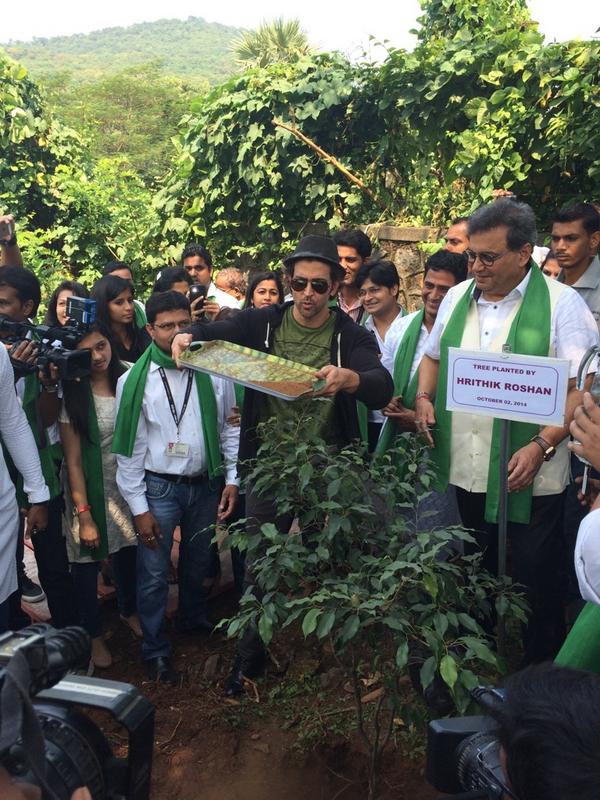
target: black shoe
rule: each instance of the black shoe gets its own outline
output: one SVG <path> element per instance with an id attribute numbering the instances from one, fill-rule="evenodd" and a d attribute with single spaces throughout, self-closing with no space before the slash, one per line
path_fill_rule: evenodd
<path id="1" fill-rule="evenodd" d="M 33 581 L 24 573 L 21 580 L 21 600 L 30 604 L 41 602 L 47 597 L 40 586 Z"/>
<path id="2" fill-rule="evenodd" d="M 180 625 L 176 624 L 176 629 L 178 633 L 185 634 L 200 634 L 209 635 L 213 633 L 215 629 L 215 625 L 211 621 L 206 618 L 201 618 L 193 627 L 183 628 Z"/>
<path id="3" fill-rule="evenodd" d="M 149 679 L 162 683 L 174 686 L 179 685 L 180 680 L 180 676 L 178 672 L 174 670 L 171 664 L 170 658 L 166 656 L 161 656 L 144 661 L 145 665 L 146 673 Z"/>
<path id="4" fill-rule="evenodd" d="M 266 653 L 261 640 L 259 649 L 256 642 L 252 641 L 252 653 L 242 649 L 246 636 L 244 636 L 240 643 L 238 651 L 235 657 L 231 671 L 224 684 L 224 692 L 227 697 L 234 697 L 245 693 L 243 682 L 244 678 L 248 678 L 252 679 L 258 677 L 263 671 L 266 658 Z"/>

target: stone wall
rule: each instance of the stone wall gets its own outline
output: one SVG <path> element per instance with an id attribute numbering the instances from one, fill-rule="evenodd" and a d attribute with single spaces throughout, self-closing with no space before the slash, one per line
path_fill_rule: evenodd
<path id="1" fill-rule="evenodd" d="M 393 261 L 400 277 L 400 301 L 402 306 L 410 312 L 417 310 L 421 307 L 421 290 L 424 265 L 427 255 L 418 248 L 419 243 L 434 242 L 441 238 L 444 229 L 428 227 L 402 227 L 383 224 L 361 226 L 383 256 Z"/>

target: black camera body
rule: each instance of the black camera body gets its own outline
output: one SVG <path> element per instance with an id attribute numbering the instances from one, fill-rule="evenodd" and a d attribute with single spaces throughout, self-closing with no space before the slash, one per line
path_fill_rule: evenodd
<path id="1" fill-rule="evenodd" d="M 15 633 L 8 632 L 0 637 L 0 700 L 2 711 L 0 722 L 0 763 L 16 780 L 41 786 L 43 800 L 68 800 L 77 788 L 86 786 L 95 800 L 149 800 L 154 727 L 154 708 L 134 686 L 124 683 L 66 673 L 89 662 L 90 638 L 83 629 L 73 627 L 57 631 L 45 624 L 35 624 Z M 128 731 L 128 753 L 126 758 L 117 758 L 100 728 L 82 711 L 82 707 L 106 712 Z M 28 697 L 18 690 L 19 686 L 29 688 Z"/>
<path id="2" fill-rule="evenodd" d="M 505 797 L 515 797 L 507 786 L 500 758 L 500 744 L 498 738 L 498 725 L 492 717 L 479 715 L 434 720 L 428 725 L 426 775 L 428 782 L 441 792 L 457 795 L 466 791 L 465 797 L 492 800 L 501 800 Z M 503 704 L 503 691 L 479 686 L 470 693 L 484 709 L 490 710 Z"/>
<path id="3" fill-rule="evenodd" d="M 37 347 L 35 362 L 29 366 L 20 361 L 12 361 L 15 371 L 20 375 L 31 374 L 40 370 L 49 375 L 50 364 L 56 366 L 59 380 L 75 380 L 90 374 L 91 368 L 91 355 L 89 350 L 76 350 L 77 347 L 95 320 L 95 301 L 83 298 L 70 297 L 67 302 L 67 313 L 70 320 L 63 326 L 34 325 L 27 322 L 17 322 L 0 315 L 0 331 L 5 334 L 4 341 L 13 342 L 13 348 L 33 334 Z"/>

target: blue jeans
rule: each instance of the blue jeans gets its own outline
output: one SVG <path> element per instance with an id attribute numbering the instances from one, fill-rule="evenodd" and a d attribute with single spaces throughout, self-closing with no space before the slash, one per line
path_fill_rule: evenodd
<path id="1" fill-rule="evenodd" d="M 162 633 L 168 594 L 168 574 L 174 529 L 178 524 L 181 529 L 178 572 L 179 596 L 177 627 L 183 631 L 193 629 L 206 617 L 207 601 L 211 586 L 210 575 L 214 546 L 210 544 L 213 537 L 218 504 L 222 490 L 222 480 L 205 479 L 194 485 L 178 484 L 146 474 L 146 493 L 149 509 L 158 522 L 160 535 L 155 549 L 150 549 L 140 542 L 137 549 L 137 608 L 144 637 L 142 651 L 144 660 L 170 655 L 171 645 Z"/>

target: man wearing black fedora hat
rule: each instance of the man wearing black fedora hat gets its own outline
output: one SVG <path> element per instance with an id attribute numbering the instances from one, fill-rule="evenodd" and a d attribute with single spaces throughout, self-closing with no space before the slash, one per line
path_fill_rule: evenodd
<path id="1" fill-rule="evenodd" d="M 393 394 L 393 381 L 387 370 L 381 366 L 378 348 L 374 337 L 337 307 L 330 307 L 330 300 L 336 297 L 344 276 L 335 242 L 327 237 L 311 235 L 301 239 L 292 254 L 283 260 L 290 282 L 293 301 L 260 309 L 247 309 L 228 319 L 211 323 L 201 322 L 193 325 L 189 333 L 181 333 L 174 338 L 171 349 L 175 360 L 193 340 L 225 340 L 302 363 L 315 369 L 315 377 L 325 380 L 325 386 L 319 393 L 320 397 L 331 398 L 330 402 L 311 403 L 312 429 L 329 444 L 343 446 L 360 438 L 357 401 L 362 401 L 370 410 L 386 407 Z M 241 423 L 239 460 L 243 463 L 255 457 L 259 446 L 256 430 L 257 425 L 274 417 L 280 420 L 296 418 L 312 400 L 291 403 L 246 388 Z M 252 486 L 247 486 L 246 517 L 256 525 L 274 521 L 283 532 L 287 532 L 293 520 L 282 517 L 271 499 L 253 492 Z M 262 660 L 262 649 L 256 635 L 249 635 L 252 640 L 245 649 L 253 654 L 244 660 L 243 653 L 229 683 L 230 692 L 242 691 L 241 672 L 250 677 Z"/>
<path id="2" fill-rule="evenodd" d="M 315 376 L 327 381 L 320 396 L 332 398 L 332 404 L 318 404 L 324 408 L 318 423 L 324 438 L 332 443 L 343 445 L 360 438 L 359 424 L 356 403 L 361 400 L 368 408 L 377 409 L 386 406 L 393 390 L 391 376 L 381 365 L 377 345 L 373 337 L 336 307 L 330 307 L 329 300 L 336 297 L 344 275 L 334 241 L 328 237 L 309 235 L 300 240 L 293 253 L 283 260 L 291 285 L 293 301 L 260 309 L 247 309 L 225 320 L 210 323 L 200 322 L 193 325 L 189 333 L 178 334 L 172 342 L 172 353 L 175 360 L 193 340 L 226 340 L 302 363 L 315 368 Z M 241 425 L 239 458 L 242 462 L 253 458 L 257 451 L 256 424 L 271 417 L 284 418 L 300 412 L 298 401 L 292 404 L 252 390 L 246 390 Z"/>

